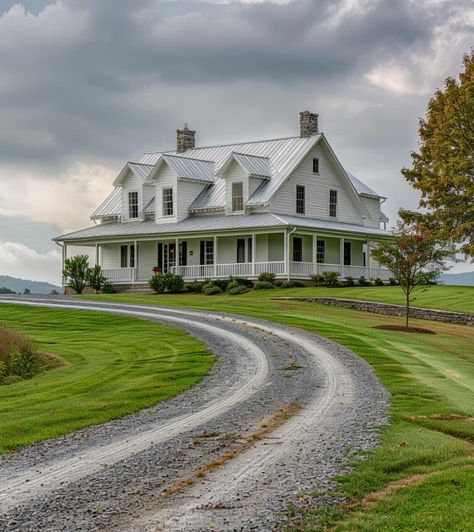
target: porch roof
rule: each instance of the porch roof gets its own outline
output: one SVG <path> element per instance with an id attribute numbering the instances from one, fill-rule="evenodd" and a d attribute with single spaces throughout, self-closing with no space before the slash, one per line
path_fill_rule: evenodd
<path id="1" fill-rule="evenodd" d="M 242 215 L 221 215 L 191 216 L 184 220 L 176 223 L 157 224 L 153 221 L 142 221 L 122 223 L 108 223 L 97 225 L 57 237 L 53 240 L 60 242 L 81 241 L 89 240 L 94 241 L 102 239 L 124 237 L 130 238 L 152 235 L 159 236 L 199 232 L 228 231 L 243 229 L 256 229 L 276 227 L 293 227 L 327 231 L 345 234 L 355 234 L 379 237 L 391 237 L 392 233 L 380 229 L 332 221 L 269 213 L 255 213 Z"/>

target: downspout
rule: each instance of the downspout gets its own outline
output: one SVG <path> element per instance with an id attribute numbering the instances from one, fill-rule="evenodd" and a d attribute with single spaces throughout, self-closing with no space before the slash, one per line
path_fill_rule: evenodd
<path id="1" fill-rule="evenodd" d="M 296 231 L 296 227 L 292 227 L 294 228 L 288 233 L 287 231 L 287 280 L 290 281 L 290 236 Z"/>

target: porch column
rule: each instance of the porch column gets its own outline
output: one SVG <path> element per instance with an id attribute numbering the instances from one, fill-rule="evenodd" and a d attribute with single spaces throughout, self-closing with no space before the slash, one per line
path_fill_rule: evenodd
<path id="1" fill-rule="evenodd" d="M 313 252 L 312 257 L 313 255 L 314 270 L 313 268 L 314 274 L 318 274 L 317 252 L 317 234 L 314 234 L 313 237 Z"/>
<path id="2" fill-rule="evenodd" d="M 340 259 L 341 273 L 341 277 L 344 277 L 344 238 L 341 238 L 340 241 Z"/>
<path id="3" fill-rule="evenodd" d="M 284 238 L 284 274 L 288 274 L 289 276 L 289 269 L 288 254 L 289 256 L 288 241 L 289 237 L 287 231 L 285 230 L 284 234 L 283 232 Z"/>
<path id="4" fill-rule="evenodd" d="M 133 281 L 137 281 L 138 275 L 138 252 L 137 241 L 135 240 L 133 244 L 134 246 L 134 266 L 133 273 L 132 277 Z"/>
<path id="5" fill-rule="evenodd" d="M 217 277 L 217 265 L 218 245 L 218 241 L 217 236 L 214 236 L 213 250 L 214 266 L 214 277 Z"/>
<path id="6" fill-rule="evenodd" d="M 95 245 L 95 265 L 98 266 L 99 264 L 99 245 L 97 242 Z"/>
<path id="7" fill-rule="evenodd" d="M 174 273 L 179 275 L 179 270 L 180 272 L 179 265 L 180 267 L 179 258 L 179 238 L 176 238 L 175 241 L 175 268 Z"/>
<path id="8" fill-rule="evenodd" d="M 67 258 L 67 246 L 65 243 L 62 248 L 62 264 L 61 275 L 63 285 L 66 281 L 66 280 L 63 273 L 64 271 L 65 265 L 65 261 Z"/>
<path id="9" fill-rule="evenodd" d="M 256 253 L 256 237 L 255 233 L 252 233 L 252 276 L 255 276 L 255 271 Z"/>
<path id="10" fill-rule="evenodd" d="M 366 266 L 368 267 L 369 277 L 368 275 L 369 280 L 372 276 L 371 260 L 370 246 L 370 242 L 368 242 L 366 243 L 367 249 L 367 253 L 366 258 L 367 262 Z"/>

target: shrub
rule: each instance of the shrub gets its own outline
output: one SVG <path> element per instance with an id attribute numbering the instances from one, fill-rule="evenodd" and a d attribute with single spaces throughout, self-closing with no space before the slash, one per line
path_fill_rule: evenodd
<path id="1" fill-rule="evenodd" d="M 116 293 L 114 286 L 107 282 L 102 286 L 102 293 L 107 294 L 112 294 Z"/>
<path id="2" fill-rule="evenodd" d="M 324 286 L 330 287 L 334 287 L 337 285 L 339 277 L 339 273 L 338 272 L 330 271 L 326 271 L 322 273 L 323 278 Z"/>
<path id="3" fill-rule="evenodd" d="M 79 294 L 81 294 L 87 283 L 87 272 L 89 268 L 88 259 L 87 255 L 79 255 L 65 260 L 63 274 L 67 281 L 69 287 L 75 290 Z"/>
<path id="4" fill-rule="evenodd" d="M 222 292 L 221 288 L 219 286 L 215 285 L 212 285 L 203 290 L 203 293 L 210 296 L 213 295 L 221 294 Z"/>
<path id="5" fill-rule="evenodd" d="M 384 285 L 383 281 L 379 278 L 376 278 L 375 281 L 375 285 L 378 286 L 384 286 Z"/>
<path id="6" fill-rule="evenodd" d="M 357 281 L 359 286 L 369 286 L 371 285 L 370 281 L 369 281 L 363 276 L 361 276 Z"/>
<path id="7" fill-rule="evenodd" d="M 157 275 L 152 277 L 149 281 L 149 286 L 157 293 L 163 293 L 164 289 L 163 276 Z"/>
<path id="8" fill-rule="evenodd" d="M 223 292 L 227 290 L 227 287 L 228 285 L 231 281 L 231 279 L 217 279 L 213 280 L 214 285 L 219 287 Z"/>
<path id="9" fill-rule="evenodd" d="M 395 286 L 399 284 L 398 283 L 396 279 L 392 277 L 390 278 L 389 279 L 389 283 L 391 286 Z"/>
<path id="10" fill-rule="evenodd" d="M 227 291 L 229 291 L 233 289 L 241 286 L 238 282 L 238 281 L 234 279 L 229 282 L 227 286 Z"/>
<path id="11" fill-rule="evenodd" d="M 272 289 L 276 287 L 270 282 L 266 281 L 265 281 L 259 281 L 254 284 L 254 290 L 261 290 Z"/>
<path id="12" fill-rule="evenodd" d="M 311 278 L 313 282 L 314 286 L 324 286 L 324 278 L 321 274 L 317 274 L 315 275 L 311 275 Z"/>
<path id="13" fill-rule="evenodd" d="M 167 273 L 161 276 L 165 292 L 172 293 L 178 293 L 183 291 L 184 287 L 184 282 L 182 276 L 171 273 Z"/>
<path id="14" fill-rule="evenodd" d="M 194 293 L 201 293 L 203 290 L 203 285 L 205 284 L 196 280 L 191 283 L 190 283 L 186 286 L 186 290 L 189 292 Z"/>
<path id="15" fill-rule="evenodd" d="M 95 290 L 97 294 L 107 281 L 107 278 L 103 275 L 101 265 L 96 265 L 86 270 L 86 280 L 89 286 Z"/>
<path id="16" fill-rule="evenodd" d="M 304 282 L 296 280 L 297 281 L 292 282 L 291 280 L 290 283 L 294 283 L 292 284 L 294 285 L 289 287 L 306 287 L 306 284 Z"/>
<path id="17" fill-rule="evenodd" d="M 244 286 L 237 284 L 238 285 L 231 288 L 228 288 L 227 293 L 230 295 L 238 295 L 244 293 L 246 290 Z"/>
<path id="18" fill-rule="evenodd" d="M 349 276 L 347 276 L 344 282 L 346 287 L 351 287 L 355 286 L 355 282 L 353 277 Z"/>
<path id="19" fill-rule="evenodd" d="M 41 366 L 41 362 L 35 342 L 30 338 L 3 325 L 0 325 L 0 382 L 12 376 L 16 376 L 22 379 L 30 379 L 38 372 Z"/>
<path id="20" fill-rule="evenodd" d="M 265 282 L 269 283 L 273 285 L 275 282 L 276 276 L 274 273 L 268 272 L 261 272 L 263 273 L 259 274 L 258 279 L 259 282 Z"/>
<path id="21" fill-rule="evenodd" d="M 231 281 L 237 281 L 239 285 L 246 287 L 244 288 L 252 289 L 254 284 L 253 281 L 250 280 L 245 278 L 231 278 Z"/>

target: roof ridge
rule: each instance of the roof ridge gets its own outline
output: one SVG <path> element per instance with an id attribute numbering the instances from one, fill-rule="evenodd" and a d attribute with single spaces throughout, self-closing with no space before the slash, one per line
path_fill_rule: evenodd
<path id="1" fill-rule="evenodd" d="M 271 138 L 256 140 L 236 142 L 232 142 L 224 144 L 217 144 L 202 146 L 195 147 L 190 149 L 196 150 L 230 146 L 236 145 L 254 144 L 266 142 L 270 142 L 283 140 L 298 139 L 304 139 L 299 136 L 289 136 L 287 137 L 283 137 Z M 166 154 L 171 153 L 177 150 L 166 150 L 164 151 L 158 151 L 144 152 L 145 155 L 154 154 Z M 318 134 L 322 134 L 322 132 L 318 132 Z"/>
<path id="2" fill-rule="evenodd" d="M 186 157 L 184 156 L 171 154 L 167 153 L 163 153 L 163 155 L 167 157 L 178 158 L 186 160 L 197 161 L 210 163 L 215 164 L 215 161 L 203 159 L 200 159 L 192 157 Z"/>
<path id="3" fill-rule="evenodd" d="M 270 161 L 270 159 L 269 157 L 256 155 L 233 151 L 232 153 L 237 155 L 241 155 L 249 157 L 253 157 L 256 158 L 265 159 L 269 161 Z"/>
<path id="4" fill-rule="evenodd" d="M 152 167 L 154 166 L 153 164 L 143 163 L 131 161 L 127 161 L 127 164 L 132 164 L 142 166 L 148 166 Z"/>

